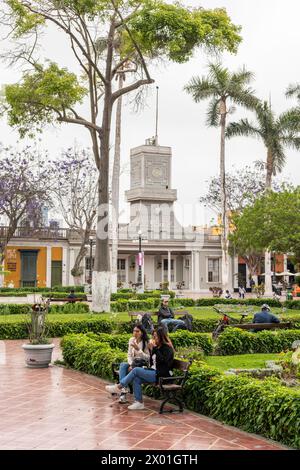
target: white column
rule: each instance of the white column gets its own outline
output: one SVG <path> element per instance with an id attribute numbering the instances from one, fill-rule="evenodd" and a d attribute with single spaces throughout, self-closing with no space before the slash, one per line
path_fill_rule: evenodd
<path id="1" fill-rule="evenodd" d="M 70 285 L 74 285 L 74 279 L 72 275 L 71 274 L 71 269 L 73 268 L 75 260 L 75 257 L 74 248 L 70 248 L 69 251 L 69 267 L 68 280 L 68 284 Z"/>
<path id="2" fill-rule="evenodd" d="M 62 260 L 62 286 L 67 285 L 67 248 L 63 247 Z"/>
<path id="3" fill-rule="evenodd" d="M 51 287 L 51 251 L 51 246 L 47 246 L 47 251 L 46 268 L 46 287 Z"/>
<path id="4" fill-rule="evenodd" d="M 238 263 L 239 265 L 238 260 L 238 256 L 235 256 L 234 259 L 234 283 L 233 287 L 236 288 L 238 288 Z"/>
<path id="5" fill-rule="evenodd" d="M 194 268 L 195 286 L 195 290 L 198 291 L 200 290 L 200 253 L 201 252 L 197 251 L 195 253 L 195 264 Z"/>
<path id="6" fill-rule="evenodd" d="M 169 289 L 171 289 L 171 251 L 168 251 L 168 277 Z"/>
<path id="7" fill-rule="evenodd" d="M 284 266 L 283 271 L 287 271 L 287 254 L 284 254 Z M 289 276 L 284 276 L 284 280 L 288 285 L 290 280 Z"/>
<path id="8" fill-rule="evenodd" d="M 271 252 L 265 252 L 265 297 L 272 297 L 272 286 L 271 267 Z"/>

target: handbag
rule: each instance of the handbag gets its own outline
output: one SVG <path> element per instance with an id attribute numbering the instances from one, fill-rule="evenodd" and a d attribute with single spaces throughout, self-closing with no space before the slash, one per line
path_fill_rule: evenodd
<path id="1" fill-rule="evenodd" d="M 136 357 L 135 359 L 134 357 L 132 364 L 131 363 L 131 368 L 140 367 L 149 367 L 149 361 L 147 359 L 143 358 Z"/>

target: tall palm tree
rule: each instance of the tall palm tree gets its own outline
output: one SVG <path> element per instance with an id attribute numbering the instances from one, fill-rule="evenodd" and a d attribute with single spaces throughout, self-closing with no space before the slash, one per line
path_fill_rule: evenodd
<path id="1" fill-rule="evenodd" d="M 221 208 L 222 232 L 221 238 L 222 250 L 222 284 L 224 289 L 231 288 L 231 281 L 229 278 L 229 266 L 228 243 L 229 226 L 225 187 L 226 183 L 225 178 L 225 133 L 227 122 L 228 114 L 234 110 L 233 105 L 237 104 L 252 110 L 256 105 L 258 100 L 254 95 L 253 91 L 248 85 L 254 78 L 253 74 L 244 68 L 232 73 L 228 69 L 223 67 L 220 63 L 212 64 L 208 66 L 209 72 L 206 77 L 193 77 L 190 81 L 184 88 L 197 103 L 204 100 L 209 99 L 206 125 L 221 128 L 220 149 L 220 174 Z"/>
<path id="2" fill-rule="evenodd" d="M 255 109 L 257 124 L 250 123 L 247 119 L 243 119 L 238 122 L 230 123 L 226 131 L 226 137 L 229 138 L 236 136 L 247 136 L 256 137 L 262 140 L 266 148 L 267 155 L 265 167 L 266 169 L 266 191 L 271 190 L 272 186 L 272 177 L 283 170 L 286 159 L 285 149 L 288 147 L 300 150 L 300 113 L 296 108 L 292 108 L 282 113 L 277 117 L 272 109 L 271 104 L 265 101 L 258 103 Z M 272 293 L 271 270 L 271 256 L 269 252 L 265 253 L 265 291 L 267 295 Z"/>

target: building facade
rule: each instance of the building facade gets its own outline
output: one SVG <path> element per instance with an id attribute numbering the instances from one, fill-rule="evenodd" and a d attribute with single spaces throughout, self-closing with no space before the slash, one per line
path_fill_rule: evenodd
<path id="1" fill-rule="evenodd" d="M 130 189 L 125 193 L 130 206 L 130 223 L 119 225 L 118 270 L 119 286 L 130 287 L 138 281 L 138 251 L 139 247 L 138 232 L 141 233 L 143 259 L 142 278 L 145 289 L 156 289 L 167 283 L 170 289 L 180 288 L 200 293 L 208 293 L 211 287 L 221 287 L 222 259 L 220 237 L 216 228 L 182 227 L 176 218 L 174 211 L 174 203 L 177 199 L 177 190 L 172 188 L 172 153 L 170 147 L 156 145 L 149 139 L 146 144 L 132 149 L 130 157 Z M 74 285 L 74 279 L 70 272 L 80 248 L 80 241 L 75 232 L 54 226 L 38 228 L 19 227 L 6 250 L 5 267 L 9 272 L 4 279 L 5 285 L 17 287 L 52 287 L 56 285 Z M 233 289 L 244 279 L 243 283 L 249 286 L 249 278 L 246 265 L 243 260 L 236 257 L 230 261 L 230 277 Z M 83 285 L 89 278 L 89 270 L 94 261 L 88 256 L 82 263 L 84 273 L 81 279 Z M 5 227 L 0 227 L 0 237 L 5 237 Z M 288 261 L 278 259 L 284 270 Z"/>

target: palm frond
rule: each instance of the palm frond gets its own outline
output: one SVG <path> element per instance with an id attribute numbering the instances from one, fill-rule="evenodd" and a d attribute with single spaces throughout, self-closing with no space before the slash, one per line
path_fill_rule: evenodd
<path id="1" fill-rule="evenodd" d="M 290 132 L 300 132 L 300 109 L 298 108 L 292 108 L 288 110 L 287 111 L 280 114 L 277 120 L 278 130 L 281 132 L 287 131 Z"/>
<path id="2" fill-rule="evenodd" d="M 184 86 L 184 90 L 189 94 L 190 94 L 195 102 L 199 102 L 210 97 L 218 95 L 218 91 L 216 88 L 214 83 L 210 80 L 204 77 L 199 77 L 195 76 L 188 83 L 188 84 Z"/>
<path id="3" fill-rule="evenodd" d="M 217 99 L 212 99 L 209 104 L 207 112 L 206 125 L 210 127 L 215 127 L 219 126 L 220 120 L 219 103 L 221 102 Z"/>
<path id="4" fill-rule="evenodd" d="M 286 91 L 286 97 L 296 97 L 300 102 L 300 84 L 298 83 L 294 83 L 296 84 L 290 84 Z"/>
<path id="5" fill-rule="evenodd" d="M 226 138 L 230 138 L 238 136 L 248 136 L 261 137 L 260 129 L 255 127 L 253 124 L 248 121 L 248 119 L 243 119 L 239 121 L 231 123 L 227 126 L 226 133 Z"/>
<path id="6" fill-rule="evenodd" d="M 211 81 L 215 83 L 219 91 L 220 95 L 225 94 L 229 83 L 230 78 L 230 74 L 227 68 L 222 67 L 221 62 L 216 62 L 218 63 L 210 63 L 208 68 L 209 70 L 209 74 L 208 76 Z"/>

